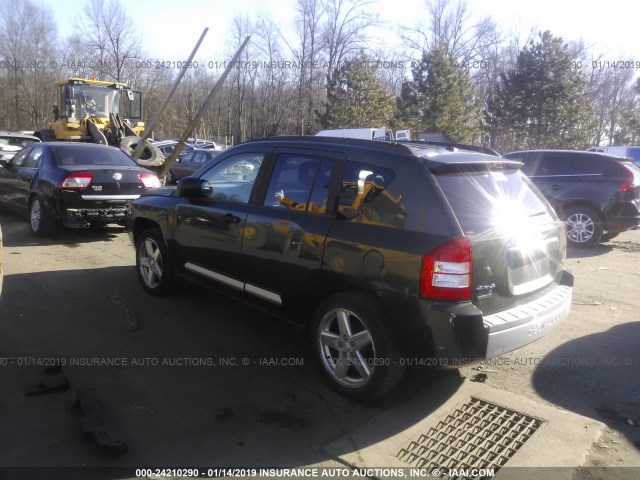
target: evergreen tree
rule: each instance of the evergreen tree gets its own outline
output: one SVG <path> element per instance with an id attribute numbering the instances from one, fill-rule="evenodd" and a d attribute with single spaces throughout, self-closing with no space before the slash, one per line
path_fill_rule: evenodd
<path id="1" fill-rule="evenodd" d="M 327 98 L 325 113 L 318 118 L 324 128 L 354 128 L 377 127 L 388 127 L 394 115 L 394 99 L 377 78 L 375 61 L 363 55 L 347 62 L 340 68 L 336 77 L 335 84 Z"/>
<path id="2" fill-rule="evenodd" d="M 495 93 L 488 102 L 486 119 L 492 134 L 491 146 L 507 150 L 543 148 L 573 148 L 582 149 L 588 146 L 594 131 L 586 79 L 580 70 L 573 68 L 573 58 L 568 44 L 547 31 L 539 35 L 537 41 L 532 40 L 519 54 L 515 68 L 503 74 Z"/>
<path id="3" fill-rule="evenodd" d="M 412 81 L 404 82 L 397 104 L 397 126 L 403 128 L 410 127 L 415 133 L 424 132 L 436 132 L 443 133 L 458 143 L 475 143 L 480 137 L 480 117 L 476 92 L 467 72 L 454 61 L 440 46 L 423 54 L 421 61 L 412 66 Z"/>

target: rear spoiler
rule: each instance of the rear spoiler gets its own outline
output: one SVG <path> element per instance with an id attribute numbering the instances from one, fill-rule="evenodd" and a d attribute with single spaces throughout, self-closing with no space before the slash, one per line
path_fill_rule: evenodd
<path id="1" fill-rule="evenodd" d="M 499 160 L 493 161 L 460 161 L 442 162 L 430 160 L 429 163 L 429 169 L 435 174 L 454 173 L 463 171 L 466 172 L 498 171 L 511 170 L 519 170 L 524 164 L 521 162 L 500 158 Z"/>
<path id="2" fill-rule="evenodd" d="M 413 145 L 418 146 L 423 146 L 427 145 L 440 147 L 452 151 L 455 149 L 470 151 L 500 157 L 500 154 L 491 148 L 471 145 L 464 144 L 443 142 L 429 141 L 403 141 L 397 140 L 396 143 Z"/>

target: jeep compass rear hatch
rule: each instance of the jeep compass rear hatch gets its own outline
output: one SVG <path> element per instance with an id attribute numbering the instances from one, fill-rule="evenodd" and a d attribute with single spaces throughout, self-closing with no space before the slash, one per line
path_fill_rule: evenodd
<path id="1" fill-rule="evenodd" d="M 469 297 L 486 315 L 529 301 L 536 292 L 544 293 L 545 288 L 555 286 L 559 280 L 565 255 L 565 239 L 563 225 L 536 187 L 519 171 L 521 163 L 488 157 L 483 155 L 463 154 L 455 160 L 446 162 L 430 161 L 429 166 L 471 247 L 471 273 Z"/>

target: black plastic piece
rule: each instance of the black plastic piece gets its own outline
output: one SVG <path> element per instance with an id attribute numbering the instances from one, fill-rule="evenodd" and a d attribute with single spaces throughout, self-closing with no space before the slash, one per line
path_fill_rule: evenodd
<path id="1" fill-rule="evenodd" d="M 69 390 L 70 384 L 66 377 L 61 377 L 59 378 L 45 379 L 38 383 L 34 384 L 28 385 L 25 390 L 26 395 L 37 395 L 51 393 L 61 392 Z"/>
<path id="2" fill-rule="evenodd" d="M 124 442 L 122 434 L 111 414 L 107 408 L 99 398 L 94 388 L 88 388 L 78 392 L 74 407 L 84 415 L 80 419 L 80 424 L 84 434 L 93 436 L 100 447 L 109 453 L 116 456 L 124 455 L 128 450 L 126 442 Z"/>

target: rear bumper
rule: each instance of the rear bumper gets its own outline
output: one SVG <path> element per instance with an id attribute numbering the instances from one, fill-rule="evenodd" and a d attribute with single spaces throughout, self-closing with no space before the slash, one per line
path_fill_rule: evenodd
<path id="1" fill-rule="evenodd" d="M 452 305 L 425 303 L 421 305 L 421 316 L 428 329 L 428 337 L 414 333 L 414 342 L 419 338 L 429 338 L 431 343 L 429 365 L 444 367 L 459 367 L 491 358 L 520 348 L 552 332 L 569 315 L 573 290 L 573 276 L 565 270 L 560 276 L 560 282 L 546 288 L 530 301 L 489 315 L 484 315 L 482 311 L 470 302 Z M 407 353 L 414 356 L 417 352 L 415 342 Z"/>
<path id="2" fill-rule="evenodd" d="M 609 232 L 622 232 L 640 226 L 640 200 L 634 200 L 616 204 L 605 210 L 605 230 Z"/>
<path id="3" fill-rule="evenodd" d="M 88 223 L 104 224 L 109 223 L 124 223 L 127 212 L 128 204 L 140 196 L 135 194 L 121 195 L 97 195 L 81 194 L 78 192 L 64 192 L 57 200 L 55 208 L 58 218 L 68 225 L 73 226 L 77 225 L 84 226 Z"/>
<path id="4" fill-rule="evenodd" d="M 573 290 L 571 286 L 559 285 L 549 293 L 534 301 L 512 309 L 484 317 L 483 323 L 488 335 L 487 347 L 485 355 L 485 359 L 494 357 L 514 350 L 528 344 L 549 333 L 559 325 L 569 314 Z"/>
<path id="5" fill-rule="evenodd" d="M 65 211 L 64 222 L 68 224 L 104 223 L 124 223 L 127 211 L 127 205 L 119 207 L 99 208 L 70 208 Z"/>

